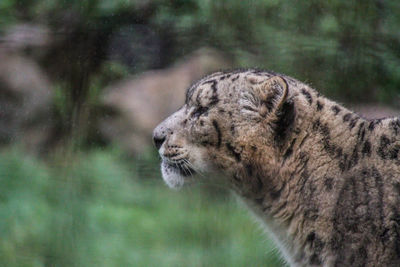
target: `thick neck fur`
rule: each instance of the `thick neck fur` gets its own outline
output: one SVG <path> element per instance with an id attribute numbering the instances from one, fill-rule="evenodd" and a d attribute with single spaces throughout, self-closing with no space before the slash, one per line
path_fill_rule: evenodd
<path id="1" fill-rule="evenodd" d="M 360 208 L 360 216 L 354 218 L 354 224 L 363 222 L 369 227 L 371 221 L 379 215 L 368 215 L 368 209 L 379 208 L 384 212 L 382 206 L 369 200 L 369 197 L 382 200 L 381 191 L 364 196 L 352 197 L 358 187 L 365 186 L 360 190 L 381 190 L 379 177 L 386 174 L 375 174 L 377 165 L 391 165 L 395 173 L 400 173 L 399 164 L 387 160 L 396 160 L 400 149 L 400 122 L 395 119 L 369 121 L 333 102 L 326 99 L 309 87 L 290 92 L 289 103 L 293 103 L 293 119 L 287 118 L 284 122 L 277 120 L 276 124 L 283 123 L 290 128 L 290 132 L 282 132 L 278 125 L 274 126 L 279 135 L 260 149 L 261 153 L 246 164 L 242 176 L 248 176 L 248 186 L 239 191 L 249 205 L 272 233 L 285 257 L 292 266 L 315 265 L 333 266 L 345 262 L 349 262 L 349 258 L 360 257 L 371 258 L 376 250 L 383 249 L 377 245 L 366 246 L 363 242 L 350 244 L 356 238 L 362 238 L 358 229 L 354 230 L 354 235 L 347 240 L 345 234 L 352 226 L 346 225 L 348 218 L 347 212 L 356 212 Z M 369 177 L 376 177 L 367 184 L 358 179 L 362 176 Z M 357 246 L 357 252 L 347 255 L 345 250 L 353 249 Z M 374 165 L 370 159 L 376 155 L 380 160 Z M 337 223 L 344 216 L 344 226 Z M 342 201 L 357 202 L 352 204 L 341 203 Z M 388 128 L 386 136 L 383 129 Z M 376 229 L 382 229 L 378 223 Z M 269 151 L 263 154 L 262 150 Z M 364 205 L 361 209 L 358 205 Z M 373 239 L 377 237 L 367 237 Z"/>

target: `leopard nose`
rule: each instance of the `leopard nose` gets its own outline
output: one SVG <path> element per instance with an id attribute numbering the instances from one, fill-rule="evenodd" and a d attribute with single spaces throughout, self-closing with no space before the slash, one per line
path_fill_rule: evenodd
<path id="1" fill-rule="evenodd" d="M 158 151 L 166 139 L 166 137 L 164 136 L 160 136 L 156 134 L 153 135 L 153 140 L 155 147 L 156 145 L 156 147 Z"/>

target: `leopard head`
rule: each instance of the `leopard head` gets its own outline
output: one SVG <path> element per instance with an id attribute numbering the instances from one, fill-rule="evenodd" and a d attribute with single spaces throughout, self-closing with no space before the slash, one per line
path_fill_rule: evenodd
<path id="1" fill-rule="evenodd" d="M 200 80 L 187 90 L 185 103 L 181 108 L 158 125 L 153 132 L 153 140 L 162 160 L 161 169 L 163 178 L 168 185 L 173 188 L 179 188 L 194 181 L 209 180 L 222 182 L 242 175 L 250 161 L 254 163 L 257 157 L 261 157 L 260 151 L 267 151 L 274 139 L 273 128 L 274 123 L 279 117 L 279 113 L 288 97 L 288 84 L 284 78 L 270 74 L 263 76 L 249 76 L 242 73 L 216 73 Z"/>

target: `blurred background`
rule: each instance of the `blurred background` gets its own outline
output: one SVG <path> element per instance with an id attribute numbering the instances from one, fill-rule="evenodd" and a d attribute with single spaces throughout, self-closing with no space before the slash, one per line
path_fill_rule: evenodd
<path id="1" fill-rule="evenodd" d="M 0 266 L 284 266 L 272 244 L 246 210 L 227 191 L 203 186 L 185 189 L 179 192 L 169 190 L 160 178 L 158 157 L 151 143 L 151 132 L 156 125 L 182 104 L 185 90 L 193 81 L 215 70 L 242 67 L 259 67 L 287 74 L 308 83 L 325 95 L 356 110 L 366 117 L 398 116 L 400 107 L 400 2 L 393 0 L 358 1 L 307 1 L 267 0 L 261 1 L 221 0 L 57 0 L 49 1 L 27 0 L 0 0 Z"/>

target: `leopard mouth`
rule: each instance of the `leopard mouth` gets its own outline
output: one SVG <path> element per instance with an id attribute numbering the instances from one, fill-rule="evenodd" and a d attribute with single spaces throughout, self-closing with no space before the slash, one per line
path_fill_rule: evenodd
<path id="1" fill-rule="evenodd" d="M 171 161 L 167 160 L 163 160 L 163 164 L 165 164 L 167 168 L 176 173 L 184 177 L 194 176 L 196 173 L 196 171 L 191 167 L 188 164 L 185 160 Z"/>
<path id="2" fill-rule="evenodd" d="M 169 187 L 174 189 L 178 189 L 186 185 L 193 183 L 195 179 L 194 178 L 195 172 L 193 168 L 189 166 L 190 163 L 185 160 L 172 161 L 164 158 L 161 164 L 161 170 L 163 179 Z"/>

